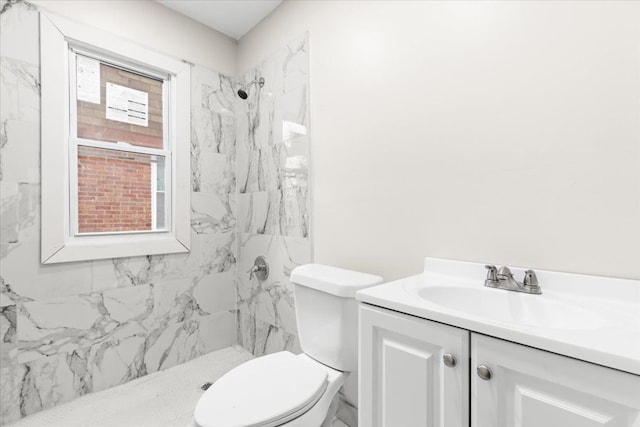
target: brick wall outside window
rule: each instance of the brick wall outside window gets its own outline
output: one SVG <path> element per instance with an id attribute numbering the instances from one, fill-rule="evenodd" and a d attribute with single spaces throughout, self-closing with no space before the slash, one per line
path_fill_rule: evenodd
<path id="1" fill-rule="evenodd" d="M 92 232 L 152 230 L 151 164 L 145 160 L 143 155 L 124 153 L 118 153 L 119 158 L 105 157 L 106 152 L 112 151 L 84 147 L 78 157 L 78 217 L 79 233 Z"/>
<path id="2" fill-rule="evenodd" d="M 101 63 L 100 68 L 101 103 L 97 104 L 83 101 L 77 101 L 77 135 L 81 138 L 112 142 L 123 141 L 134 145 L 163 149 L 162 96 L 162 82 L 127 71 L 107 65 Z M 106 119 L 106 86 L 107 82 L 146 92 L 149 96 L 148 127 L 140 126 Z"/>
<path id="3" fill-rule="evenodd" d="M 80 146 L 78 157 L 78 229 L 79 233 L 125 231 L 143 231 L 152 229 L 152 211 L 151 156 L 112 150 L 85 147 Z M 162 97 L 162 82 L 101 63 L 100 67 L 101 87 L 101 104 L 96 104 L 83 101 L 77 101 L 77 137 L 107 142 L 123 141 L 138 146 L 163 149 Z M 135 125 L 106 119 L 106 86 L 107 82 L 147 92 L 149 97 L 148 127 Z"/>

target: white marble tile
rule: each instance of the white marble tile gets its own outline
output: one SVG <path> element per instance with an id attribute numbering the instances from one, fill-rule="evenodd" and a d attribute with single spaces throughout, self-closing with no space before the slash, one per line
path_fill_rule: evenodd
<path id="1" fill-rule="evenodd" d="M 201 151 L 196 158 L 192 152 L 191 170 L 192 180 L 192 191 L 197 192 L 212 193 L 219 194 L 232 193 L 235 185 L 235 179 L 234 166 L 230 158 L 225 155 L 209 151 Z"/>
<path id="2" fill-rule="evenodd" d="M 298 126 L 289 126 L 294 130 L 296 134 L 303 135 L 310 134 L 308 112 L 308 104 L 307 100 L 308 94 L 308 87 L 304 85 L 289 88 L 284 94 L 283 92 L 281 103 L 283 112 L 282 115 L 283 120 L 293 123 Z M 283 140 L 287 139 L 285 136 Z"/>
<path id="3" fill-rule="evenodd" d="M 238 228 L 240 233 L 267 234 L 280 234 L 280 220 L 283 200 L 281 190 L 273 190 L 271 191 L 266 191 L 238 194 Z"/>
<path id="4" fill-rule="evenodd" d="M 236 107 L 236 98 L 234 86 L 234 79 L 202 66 L 196 65 L 192 68 L 192 104 L 196 107 L 205 109 L 211 112 L 222 114 L 233 114 Z"/>
<path id="5" fill-rule="evenodd" d="M 155 294 L 155 300 L 154 315 L 156 323 L 179 323 L 188 320 L 200 318 L 223 311 L 227 311 L 235 308 L 235 272 L 226 272 L 207 274 L 190 280 L 184 279 L 161 281 L 154 284 Z"/>
<path id="6" fill-rule="evenodd" d="M 254 192 L 238 194 L 238 231 L 241 233 L 250 233 L 263 234 L 266 228 L 269 202 L 268 192 L 265 191 L 261 192 Z"/>
<path id="7" fill-rule="evenodd" d="M 283 80 L 284 83 L 283 92 L 288 93 L 292 89 L 307 86 L 308 82 L 309 59 L 308 50 L 308 33 L 305 33 L 304 35 L 287 44 L 282 66 Z"/>
<path id="8" fill-rule="evenodd" d="M 92 291 L 117 287 L 134 286 L 167 280 L 180 279 L 191 279 L 214 271 L 221 272 L 234 270 L 236 256 L 236 249 L 235 232 L 230 231 L 221 233 L 211 233 L 199 234 L 192 231 L 191 240 L 191 249 L 189 253 L 148 256 L 92 261 Z"/>
<path id="9" fill-rule="evenodd" d="M 236 333 L 236 314 L 235 309 L 214 314 L 201 318 L 199 322 L 198 349 L 199 355 L 201 355 L 230 346 L 236 344 L 237 340 Z"/>
<path id="10" fill-rule="evenodd" d="M 20 384 L 20 410 L 22 417 L 70 400 L 76 397 L 87 393 L 89 389 L 84 373 L 86 372 L 82 365 L 78 366 L 74 364 L 76 357 L 69 357 L 65 354 L 56 354 L 58 355 L 38 359 L 24 365 L 26 369 Z M 74 372 L 75 368 L 80 372 Z"/>
<path id="11" fill-rule="evenodd" d="M 14 249 L 19 244 L 27 242 L 39 242 L 40 232 L 40 186 L 37 184 L 19 183 L 15 182 L 0 181 L 0 243 L 6 251 L 0 254 L 0 259 L 6 256 L 10 250 Z"/>
<path id="12" fill-rule="evenodd" d="M 39 142 L 40 130 L 36 122 L 29 122 L 23 119 L 19 120 L 7 119 L 0 119 L 0 127 L 1 137 L 4 141 L 0 149 L 1 156 L 0 163 L 0 178 L 5 181 L 24 183 L 40 183 L 40 161 L 39 157 L 40 149 Z"/>
<path id="13" fill-rule="evenodd" d="M 255 356 L 259 356 L 285 350 L 297 353 L 301 352 L 298 340 L 297 335 L 289 333 L 282 329 L 261 321 L 252 316 L 243 308 L 238 311 L 238 335 L 240 344 Z"/>
<path id="14" fill-rule="evenodd" d="M 201 94 L 202 98 L 202 106 L 194 107 L 192 121 L 192 139 L 194 137 L 200 152 L 213 152 L 226 155 L 232 159 L 235 158 L 235 145 L 236 137 L 235 132 L 236 122 L 235 117 L 232 112 L 227 112 L 219 113 L 214 111 L 207 105 L 209 100 L 213 98 L 212 88 L 207 85 L 203 85 Z"/>
<path id="15" fill-rule="evenodd" d="M 0 186 L 0 233 L 0 318 L 2 378 L 0 402 L 0 420 L 6 422 L 94 390 L 112 386 L 185 360 L 236 341 L 235 288 L 237 248 L 235 214 L 236 101 L 232 79 L 198 66 L 193 67 L 192 96 L 192 244 L 191 253 L 147 256 L 50 265 L 40 265 L 40 176 L 40 102 L 38 24 L 38 11 L 27 3 L 0 1 Z M 171 281 L 175 289 L 160 288 Z M 185 284 L 187 291 L 181 292 L 179 284 Z M 4 369 L 7 361 L 12 362 L 11 369 Z M 170 306 L 165 312 L 162 304 Z"/>
<path id="16" fill-rule="evenodd" d="M 21 410 L 21 392 L 23 380 L 27 368 L 23 365 L 3 365 L 0 368 L 0 425 L 14 421 L 24 416 Z"/>
<path id="17" fill-rule="evenodd" d="M 9 120 L 22 121 L 33 124 L 39 122 L 39 116 L 40 108 L 39 101 L 40 93 L 39 66 L 36 64 L 8 57 L 2 52 L 0 59 L 0 69 L 3 73 L 0 77 L 0 86 L 3 91 L 3 98 L 0 102 L 1 109 L 0 113 L 3 120 Z"/>
<path id="18" fill-rule="evenodd" d="M 186 345 L 185 349 L 193 349 L 195 342 L 189 343 L 184 339 L 185 332 L 188 332 L 189 326 L 195 324 L 195 321 L 190 321 L 187 327 L 187 331 L 185 331 L 185 323 L 179 323 L 171 324 L 163 328 L 159 328 L 147 337 L 147 350 L 144 357 L 144 362 L 148 373 L 155 372 L 171 366 L 176 363 L 174 359 L 167 361 L 168 353 L 175 345 Z M 191 338 L 195 341 L 196 337 L 195 335 Z"/>
<path id="19" fill-rule="evenodd" d="M 13 363 L 16 355 L 16 328 L 17 324 L 16 317 L 16 305 L 9 305 L 11 306 L 0 307 L 0 367 L 7 367 Z"/>
<path id="20" fill-rule="evenodd" d="M 17 341 L 18 345 L 17 360 L 22 363 L 41 358 L 88 348 L 95 344 L 129 337 L 134 335 L 145 334 L 150 324 L 153 311 L 153 285 L 141 285 L 136 287 L 120 288 L 98 293 L 71 296 L 50 300 L 26 302 L 19 306 L 17 318 Z"/>
<path id="21" fill-rule="evenodd" d="M 246 306 L 252 315 L 257 316 L 265 322 L 274 324 L 276 320 L 274 308 L 267 293 L 273 288 L 281 286 L 282 256 L 280 250 L 280 237 L 272 235 L 243 234 L 240 241 L 238 271 L 238 307 Z M 255 275 L 251 278 L 250 271 L 257 256 L 264 256 L 269 266 L 269 275 L 265 281 L 259 280 Z"/>
<path id="22" fill-rule="evenodd" d="M 250 82 L 262 76 L 265 80 L 264 87 L 250 86 L 248 100 L 238 102 L 237 139 L 238 228 L 241 235 L 238 266 L 238 289 L 239 335 L 241 342 L 255 354 L 284 349 L 296 332 L 295 305 L 292 286 L 288 279 L 291 271 L 295 266 L 312 261 L 310 239 L 309 133 L 308 102 L 308 42 L 306 33 L 281 49 L 243 76 L 241 81 Z M 250 280 L 244 271 L 249 269 L 257 255 L 265 255 L 270 266 L 270 276 L 266 281 Z"/>
<path id="23" fill-rule="evenodd" d="M 18 2 L 3 0 L 0 3 L 0 49 L 3 57 L 10 58 L 36 65 L 39 64 L 39 46 L 38 15 L 35 7 L 26 2 Z"/>
<path id="24" fill-rule="evenodd" d="M 99 290 L 119 287 L 134 286 L 151 283 L 163 276 L 166 266 L 163 256 L 142 256 L 138 257 L 97 260 L 92 262 L 92 290 Z"/>
<path id="25" fill-rule="evenodd" d="M 184 270 L 195 273 L 197 277 L 215 272 L 222 273 L 222 272 L 231 271 L 235 268 L 237 255 L 236 232 L 226 232 L 228 233 L 204 234 L 192 234 L 191 243 L 191 251 L 181 268 Z"/>
<path id="26" fill-rule="evenodd" d="M 238 149 L 237 166 L 237 183 L 239 193 L 243 193 L 272 190 L 279 188 L 280 155 L 281 145 L 273 145 L 265 147 L 257 147 L 250 142 L 253 136 L 249 136 L 249 145 L 245 144 Z"/>
<path id="27" fill-rule="evenodd" d="M 121 384 L 146 374 L 142 363 L 145 347 L 145 336 L 138 335 L 118 340 L 106 342 L 92 347 L 88 353 L 88 359 L 87 364 L 91 374 L 91 392 L 98 391 Z"/>
<path id="28" fill-rule="evenodd" d="M 154 284 L 154 296 L 155 300 L 154 307 L 154 318 L 161 322 L 171 321 L 174 323 L 180 323 L 186 318 L 191 318 L 191 313 L 196 308 L 196 304 L 193 300 L 192 291 L 194 285 L 192 279 L 182 279 L 160 280 Z"/>
<path id="29" fill-rule="evenodd" d="M 212 193 L 192 192 L 191 197 L 191 229 L 198 234 L 234 231 L 236 224 L 236 216 L 234 212 L 235 200 L 234 195 L 226 192 L 221 194 Z"/>
<path id="30" fill-rule="evenodd" d="M 197 192 L 214 193 L 223 199 L 225 195 L 232 195 L 235 191 L 236 121 L 234 110 L 236 101 L 233 80 L 228 77 L 200 66 L 194 66 L 192 70 L 191 147 L 192 191 Z"/>
<path id="31" fill-rule="evenodd" d="M 293 288 L 289 280 L 290 271 L 298 265 L 309 262 L 310 256 L 310 249 L 308 240 L 302 239 L 289 239 L 285 242 L 282 237 L 270 235 L 243 235 L 240 248 L 240 256 L 238 286 L 238 308 L 247 310 L 247 313 L 265 323 L 273 325 L 293 334 L 297 331 L 295 312 L 295 302 Z M 244 271 L 248 271 L 253 264 L 252 260 L 259 255 L 265 256 L 270 268 L 269 277 L 264 281 L 260 281 L 255 277 L 251 279 Z"/>
<path id="32" fill-rule="evenodd" d="M 109 315 L 110 318 L 122 324 L 133 320 L 145 318 L 153 311 L 154 302 L 153 295 L 155 290 L 153 285 L 142 285 L 103 291 L 102 298 L 103 305 Z"/>
<path id="33" fill-rule="evenodd" d="M 79 262 L 59 264 L 50 264 L 44 265 L 40 263 L 40 242 L 26 242 L 11 248 L 1 260 L 2 264 L 1 273 L 5 285 L 9 286 L 15 295 L 19 295 L 22 299 L 31 300 L 42 300 L 60 297 L 58 296 L 86 293 L 91 291 L 91 281 L 92 277 L 91 262 Z"/>
<path id="34" fill-rule="evenodd" d="M 40 144 L 39 135 L 39 98 L 40 88 L 38 66 L 22 61 L 9 58 L 2 53 L 0 60 L 0 113 L 0 180 L 23 183 L 38 183 L 40 162 L 39 155 Z"/>
<path id="35" fill-rule="evenodd" d="M 198 278 L 193 289 L 193 298 L 196 302 L 200 310 L 206 315 L 213 314 L 224 311 L 235 309 L 236 305 L 236 288 L 235 281 L 236 271 L 229 271 L 229 272 L 209 274 Z"/>
<path id="36" fill-rule="evenodd" d="M 286 236 L 308 238 L 310 233 L 310 189 L 308 179 L 307 170 L 303 168 L 291 168 L 283 171 L 282 205 L 280 213 L 280 230 L 281 234 Z"/>

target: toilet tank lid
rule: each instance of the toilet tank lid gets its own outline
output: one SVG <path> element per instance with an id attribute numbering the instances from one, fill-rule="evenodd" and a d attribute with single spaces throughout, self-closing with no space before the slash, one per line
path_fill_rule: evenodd
<path id="1" fill-rule="evenodd" d="M 344 269 L 320 264 L 306 264 L 295 268 L 291 273 L 290 279 L 292 283 L 332 294 L 340 297 L 351 298 L 355 297 L 357 291 L 373 286 L 377 285 L 383 282 L 383 278 L 379 276 Z"/>

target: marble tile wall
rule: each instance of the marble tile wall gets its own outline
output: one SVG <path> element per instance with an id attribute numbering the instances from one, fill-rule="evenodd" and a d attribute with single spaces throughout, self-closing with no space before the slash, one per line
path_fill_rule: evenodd
<path id="1" fill-rule="evenodd" d="M 309 136 L 308 93 L 308 38 L 306 34 L 272 55 L 262 63 L 242 76 L 241 81 L 248 83 L 264 77 L 264 86 L 250 85 L 247 100 L 237 102 L 237 169 L 239 250 L 237 290 L 238 316 L 238 335 L 240 343 L 256 356 L 282 350 L 300 351 L 297 335 L 293 289 L 289 279 L 290 271 L 298 265 L 311 262 L 312 251 L 310 233 Z M 270 267 L 270 276 L 263 282 L 254 277 L 250 278 L 249 270 L 253 265 L 255 258 L 261 255 L 265 256 Z"/>
<path id="2" fill-rule="evenodd" d="M 235 167 L 236 149 L 235 97 L 232 79 L 198 66 L 192 68 L 191 184 L 192 196 L 192 248 L 189 254 L 138 257 L 48 265 L 40 265 L 40 111 L 38 11 L 26 2 L 1 0 L 0 5 L 0 232 L 0 425 L 87 393 L 107 388 L 174 365 L 237 342 L 236 286 L 237 240 Z"/>

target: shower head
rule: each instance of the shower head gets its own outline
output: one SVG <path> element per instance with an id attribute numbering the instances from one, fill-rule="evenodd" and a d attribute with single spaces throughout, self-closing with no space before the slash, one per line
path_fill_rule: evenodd
<path id="1" fill-rule="evenodd" d="M 237 92 L 238 96 L 243 100 L 247 99 L 248 95 L 247 89 L 251 86 L 251 85 L 256 84 L 261 88 L 264 86 L 265 80 L 262 76 L 260 78 L 253 81 L 242 86 Z"/>

